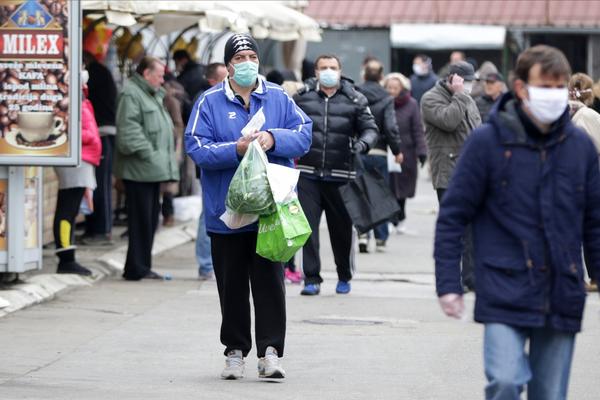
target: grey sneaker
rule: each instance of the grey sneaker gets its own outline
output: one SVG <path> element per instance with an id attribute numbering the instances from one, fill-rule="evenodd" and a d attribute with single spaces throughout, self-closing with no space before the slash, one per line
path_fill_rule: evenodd
<path id="1" fill-rule="evenodd" d="M 207 272 L 199 272 L 198 277 L 199 280 L 202 281 L 210 281 L 214 280 L 214 273 L 211 271 Z"/>
<path id="2" fill-rule="evenodd" d="M 285 378 L 285 372 L 282 367 L 280 359 L 278 356 L 277 350 L 274 347 L 270 346 L 266 348 L 265 357 L 259 359 L 258 364 L 258 368 L 259 378 L 266 378 L 281 379 Z"/>
<path id="3" fill-rule="evenodd" d="M 227 355 L 226 361 L 226 365 L 224 369 L 221 374 L 221 378 L 228 380 L 235 380 L 244 378 L 245 367 L 245 363 L 243 359 L 243 355 L 241 350 L 231 350 Z"/>

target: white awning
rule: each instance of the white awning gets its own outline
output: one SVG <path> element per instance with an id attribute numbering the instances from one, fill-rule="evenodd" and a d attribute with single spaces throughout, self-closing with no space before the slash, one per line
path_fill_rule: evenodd
<path id="1" fill-rule="evenodd" d="M 123 12 L 107 10 L 106 9 L 105 13 L 108 23 L 110 24 L 127 27 L 135 25 L 137 22 L 135 18 L 132 14 Z"/>
<path id="2" fill-rule="evenodd" d="M 283 1 L 187 1 L 165 0 L 144 1 L 122 0 L 82 0 L 83 10 L 96 11 L 104 11 L 107 15 L 109 22 L 118 25 L 130 26 L 134 16 L 139 17 L 143 15 L 143 21 L 154 21 L 157 34 L 161 35 L 187 27 L 197 21 L 201 31 L 208 32 L 230 30 L 234 32 L 251 32 L 257 39 L 270 38 L 275 40 L 284 41 L 296 40 L 301 38 L 308 41 L 321 41 L 321 30 L 318 23 L 308 16 L 285 5 Z"/>
<path id="3" fill-rule="evenodd" d="M 392 24 L 390 31 L 390 39 L 392 47 L 397 48 L 402 48 L 432 50 L 455 49 L 503 49 L 505 42 L 506 28 L 501 26 L 479 25 L 451 24 Z"/>

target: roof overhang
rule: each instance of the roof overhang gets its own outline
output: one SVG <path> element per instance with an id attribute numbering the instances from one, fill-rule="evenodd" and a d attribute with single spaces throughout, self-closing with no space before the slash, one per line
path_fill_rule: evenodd
<path id="1" fill-rule="evenodd" d="M 390 30 L 390 39 L 392 47 L 401 48 L 431 50 L 468 49 L 495 50 L 504 48 L 506 33 L 506 28 L 501 26 L 456 24 L 392 24 Z"/>
<path id="2" fill-rule="evenodd" d="M 180 30 L 197 23 L 201 32 L 229 31 L 236 32 L 251 32 L 256 39 L 270 39 L 284 41 L 303 39 L 307 41 L 321 41 L 321 28 L 315 20 L 287 5 L 302 5 L 302 1 L 193 1 L 167 0 L 138 1 L 128 0 L 83 0 L 82 4 L 84 10 L 95 15 L 104 13 L 109 23 L 119 26 L 133 26 L 135 22 L 152 23 L 159 36 Z"/>

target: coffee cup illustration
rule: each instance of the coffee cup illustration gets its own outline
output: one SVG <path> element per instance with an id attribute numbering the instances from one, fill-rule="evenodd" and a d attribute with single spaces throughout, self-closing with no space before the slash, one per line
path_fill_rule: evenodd
<path id="1" fill-rule="evenodd" d="M 56 117 L 50 112 L 19 112 L 17 116 L 17 123 L 19 132 L 24 139 L 29 142 L 37 142 L 47 140 L 52 135 L 59 135 L 64 123 L 60 117 Z"/>

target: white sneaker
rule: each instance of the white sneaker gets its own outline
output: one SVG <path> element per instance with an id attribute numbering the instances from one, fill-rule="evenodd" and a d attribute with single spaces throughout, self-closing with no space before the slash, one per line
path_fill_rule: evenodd
<path id="1" fill-rule="evenodd" d="M 245 363 L 243 359 L 243 354 L 241 350 L 231 350 L 227 355 L 226 361 L 226 365 L 224 369 L 221 374 L 221 378 L 228 380 L 235 380 L 244 378 L 245 367 Z"/>
<path id="2" fill-rule="evenodd" d="M 285 378 L 285 372 L 282 367 L 277 351 L 274 347 L 270 346 L 266 350 L 264 358 L 260 358 L 258 362 L 258 368 L 259 378 L 266 378 L 281 379 Z"/>

